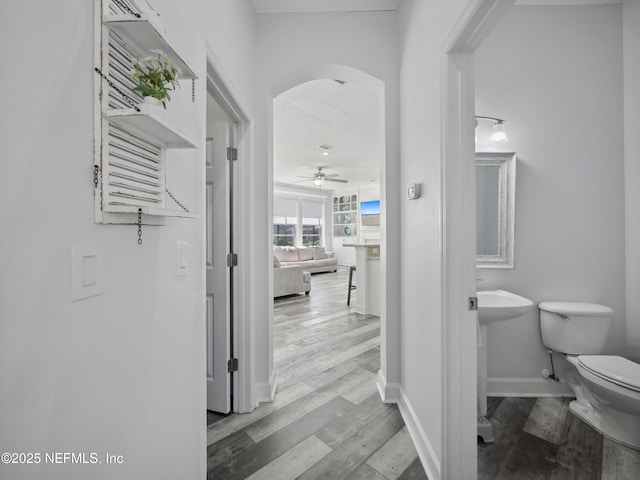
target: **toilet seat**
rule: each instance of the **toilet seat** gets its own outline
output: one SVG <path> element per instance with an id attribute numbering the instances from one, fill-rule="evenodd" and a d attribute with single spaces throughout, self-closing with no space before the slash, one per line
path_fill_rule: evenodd
<path id="1" fill-rule="evenodd" d="M 610 382 L 627 389 L 640 393 L 640 365 L 627 359 L 618 356 L 596 355 L 579 355 L 578 360 L 580 366 L 592 374 L 606 381 Z"/>

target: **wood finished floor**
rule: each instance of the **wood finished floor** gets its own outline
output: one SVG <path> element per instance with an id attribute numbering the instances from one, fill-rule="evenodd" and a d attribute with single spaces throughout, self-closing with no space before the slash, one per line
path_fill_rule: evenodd
<path id="1" fill-rule="evenodd" d="M 274 359 L 278 382 L 277 394 L 274 403 L 262 404 L 251 414 L 233 414 L 224 416 L 208 412 L 208 480 L 280 480 L 297 479 L 410 480 L 427 479 L 397 407 L 382 404 L 374 382 L 379 368 L 379 317 L 356 314 L 346 304 L 348 272 L 340 269 L 338 273 L 313 274 L 311 294 L 285 297 L 275 300 L 274 319 Z"/>
<path id="2" fill-rule="evenodd" d="M 570 398 L 541 398 L 493 397 L 489 399 L 487 418 L 493 426 L 495 442 L 491 444 L 478 443 L 478 480 L 522 479 L 561 480 L 640 480 L 640 452 L 620 445 L 604 437 L 569 411 Z"/>

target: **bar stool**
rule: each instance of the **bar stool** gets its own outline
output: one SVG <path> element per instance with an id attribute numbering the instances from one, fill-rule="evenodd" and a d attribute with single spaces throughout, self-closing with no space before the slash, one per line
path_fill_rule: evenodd
<path id="1" fill-rule="evenodd" d="M 350 305 L 351 295 L 352 290 L 356 290 L 356 286 L 353 282 L 353 274 L 356 270 L 356 266 L 350 266 L 349 269 L 349 275 L 348 294 L 347 303 L 348 307 Z"/>

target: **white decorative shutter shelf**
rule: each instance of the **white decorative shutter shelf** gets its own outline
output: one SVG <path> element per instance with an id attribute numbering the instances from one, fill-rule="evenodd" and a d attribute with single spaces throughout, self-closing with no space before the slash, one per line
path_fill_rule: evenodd
<path id="1" fill-rule="evenodd" d="M 164 37 L 164 28 L 160 25 L 160 21 L 147 14 L 141 14 L 139 18 L 131 14 L 122 14 L 120 15 L 105 15 L 103 18 L 103 24 L 110 30 L 115 33 L 127 43 L 138 57 L 144 57 L 150 55 L 150 50 L 155 49 L 161 49 L 169 58 L 172 65 L 181 69 L 182 73 L 180 78 L 187 79 L 196 79 L 197 77 L 192 69 L 179 53 L 169 40 Z"/>
<path id="2" fill-rule="evenodd" d="M 104 113 L 106 119 L 138 135 L 151 143 L 155 143 L 165 148 L 197 148 L 197 145 L 182 132 L 152 110 L 146 110 L 144 106 L 140 106 L 140 113 L 133 109 L 118 109 L 108 110 Z"/>
<path id="3" fill-rule="evenodd" d="M 197 79 L 194 71 L 165 36 L 161 19 L 144 4 L 138 5 L 135 0 L 96 0 L 96 89 L 94 184 L 95 188 L 95 220 L 99 223 L 136 223 L 139 211 L 147 217 L 143 223 L 150 225 L 164 225 L 163 217 L 198 218 L 197 214 L 189 212 L 176 201 L 182 210 L 167 208 L 167 194 L 173 198 L 166 188 L 165 150 L 172 149 L 198 148 L 196 142 L 171 123 L 165 112 L 148 109 L 142 102 L 142 96 L 135 90 L 136 82 L 131 75 L 132 61 L 154 54 L 151 50 L 162 50 L 173 66 L 181 69 L 180 79 Z"/>
<path id="4" fill-rule="evenodd" d="M 163 208 L 148 206 L 146 207 L 135 207 L 127 205 L 121 205 L 119 206 L 113 206 L 113 213 L 128 213 L 137 214 L 139 208 L 142 210 L 142 214 L 146 215 L 168 217 L 191 218 L 199 218 L 200 215 L 179 210 L 171 210 Z M 105 208 L 103 212 L 111 213 L 111 208 Z M 133 221 L 127 221 L 121 223 L 133 224 Z M 104 223 L 115 223 L 110 221 Z"/>

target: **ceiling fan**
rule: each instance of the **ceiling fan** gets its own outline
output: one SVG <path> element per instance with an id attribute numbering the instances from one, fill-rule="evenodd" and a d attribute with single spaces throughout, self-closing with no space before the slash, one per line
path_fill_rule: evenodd
<path id="1" fill-rule="evenodd" d="M 318 172 L 314 173 L 313 177 L 297 176 L 303 179 L 293 183 L 298 183 L 313 180 L 314 184 L 320 187 L 325 183 L 330 183 L 334 182 L 341 183 L 346 183 L 349 181 L 337 178 L 340 175 L 336 174 L 331 174 L 327 175 L 322 171 L 324 167 L 318 167 Z"/>

